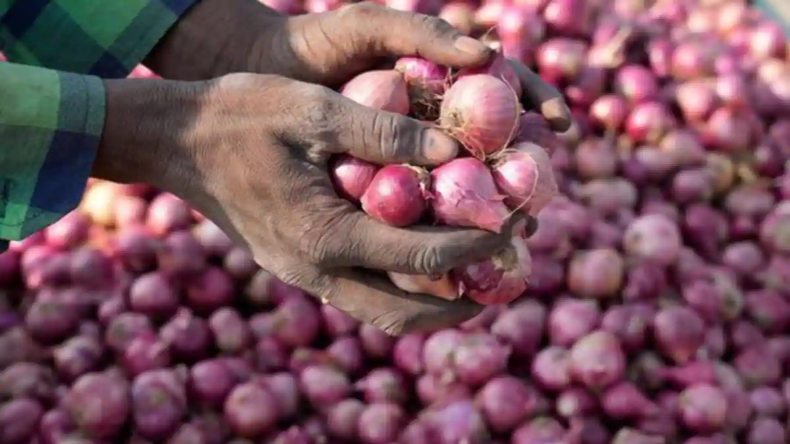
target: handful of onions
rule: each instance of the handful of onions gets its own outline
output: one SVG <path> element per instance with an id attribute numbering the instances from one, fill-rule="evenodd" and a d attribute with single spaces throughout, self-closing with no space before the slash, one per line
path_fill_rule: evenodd
<path id="1" fill-rule="evenodd" d="M 459 157 L 430 170 L 412 165 L 389 165 L 381 167 L 347 155 L 338 156 L 331 162 L 331 173 L 336 190 L 340 196 L 360 205 L 368 215 L 391 226 L 402 227 L 423 223 L 480 229 L 500 233 L 514 213 L 522 212 L 534 217 L 558 192 L 548 152 L 559 140 L 548 139 L 535 120 L 542 118 L 537 114 L 523 111 L 519 101 L 521 87 L 513 70 L 501 53 L 496 53 L 488 64 L 480 68 L 455 72 L 420 58 L 403 58 L 396 63 L 395 69 L 365 72 L 350 81 L 340 90 L 343 95 L 363 105 L 432 122 L 458 140 L 466 149 Z M 391 282 L 405 291 L 425 293 L 448 299 L 466 296 L 482 304 L 504 304 L 515 299 L 528 289 L 531 269 L 531 260 L 522 228 L 514 232 L 510 247 L 485 261 L 460 267 L 443 276 L 433 277 L 390 273 Z"/>

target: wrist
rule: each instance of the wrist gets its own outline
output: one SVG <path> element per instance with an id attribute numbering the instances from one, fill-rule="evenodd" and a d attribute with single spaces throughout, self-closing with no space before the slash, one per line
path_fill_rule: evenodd
<path id="1" fill-rule="evenodd" d="M 183 82 L 152 80 L 124 80 L 104 80 L 106 92 L 106 115 L 100 143 L 92 173 L 94 177 L 121 183 L 145 183 L 176 193 L 183 191 L 196 176 L 195 160 L 199 157 L 198 144 L 191 140 L 189 134 L 197 110 L 201 109 L 208 87 L 208 82 Z"/>
<path id="2" fill-rule="evenodd" d="M 257 72 L 258 53 L 262 42 L 268 42 L 279 24 L 283 23 L 287 17 L 254 0 L 202 0 L 189 10 L 168 32 L 143 62 L 147 66 L 155 72 L 165 78 L 179 80 L 204 80 L 235 72 Z"/>

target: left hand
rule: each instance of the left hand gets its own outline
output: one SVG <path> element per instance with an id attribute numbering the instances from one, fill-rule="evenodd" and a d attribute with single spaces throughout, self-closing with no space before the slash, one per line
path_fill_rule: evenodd
<path id="1" fill-rule="evenodd" d="M 419 56 L 438 64 L 459 68 L 478 66 L 486 62 L 491 54 L 491 49 L 482 42 L 462 34 L 445 21 L 436 17 L 396 10 L 373 3 L 367 2 L 347 5 L 333 12 L 284 17 L 277 29 L 270 33 L 257 61 L 253 60 L 252 71 L 268 72 L 311 83 L 316 83 L 331 87 L 338 87 L 356 75 L 392 57 Z M 526 107 L 541 112 L 556 131 L 567 131 L 571 122 L 570 112 L 558 91 L 521 63 L 510 60 L 521 80 L 524 93 L 522 99 Z"/>

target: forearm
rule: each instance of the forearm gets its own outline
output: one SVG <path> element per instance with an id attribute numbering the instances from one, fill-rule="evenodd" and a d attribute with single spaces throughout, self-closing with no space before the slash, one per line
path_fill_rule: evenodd
<path id="1" fill-rule="evenodd" d="M 93 75 L 104 78 L 122 78 L 127 76 L 135 66 L 143 60 L 167 31 L 197 0 L 103 0 L 99 1 L 7 0 L 0 3 L 0 48 L 11 62 L 45 67 L 70 72 Z"/>
<path id="2" fill-rule="evenodd" d="M 145 60 L 144 64 L 163 77 L 171 79 L 188 80 L 204 80 L 235 72 L 248 72 L 261 50 L 261 42 L 268 42 L 275 24 L 282 21 L 283 15 L 254 0 L 202 0 L 185 14 L 169 31 Z"/>

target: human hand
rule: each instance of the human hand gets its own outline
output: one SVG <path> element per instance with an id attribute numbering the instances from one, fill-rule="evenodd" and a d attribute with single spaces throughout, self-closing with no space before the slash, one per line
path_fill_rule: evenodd
<path id="1" fill-rule="evenodd" d="M 328 156 L 342 152 L 377 163 L 411 163 L 428 166 L 442 163 L 458 155 L 458 143 L 437 129 L 404 116 L 372 110 L 323 87 L 271 75 L 233 74 L 209 82 L 170 82 L 151 80 L 106 81 L 108 96 L 105 131 L 93 173 L 98 177 L 119 182 L 146 182 L 184 198 L 252 252 L 258 264 L 287 283 L 296 285 L 355 317 L 393 334 L 453 325 L 478 313 L 481 307 L 467 300 L 447 301 L 432 296 L 403 293 L 374 270 L 427 275 L 442 274 L 459 265 L 489 257 L 508 245 L 513 223 L 501 235 L 478 230 L 434 227 L 394 228 L 379 223 L 335 195 L 326 169 Z"/>
<path id="2" fill-rule="evenodd" d="M 492 51 L 482 42 L 463 35 L 445 21 L 436 17 L 396 10 L 373 3 L 350 4 L 332 12 L 290 16 L 279 14 L 258 3 L 247 0 L 204 0 L 180 21 L 146 61 L 155 71 L 167 78 L 201 80 L 234 72 L 252 72 L 278 75 L 306 82 L 337 88 L 356 75 L 394 57 L 421 56 L 433 62 L 455 68 L 477 66 L 486 62 Z M 570 112 L 559 92 L 520 62 L 510 60 L 521 80 L 525 109 L 533 109 L 542 113 L 556 131 L 567 131 L 571 122 Z M 212 39 L 206 43 L 200 39 Z"/>

